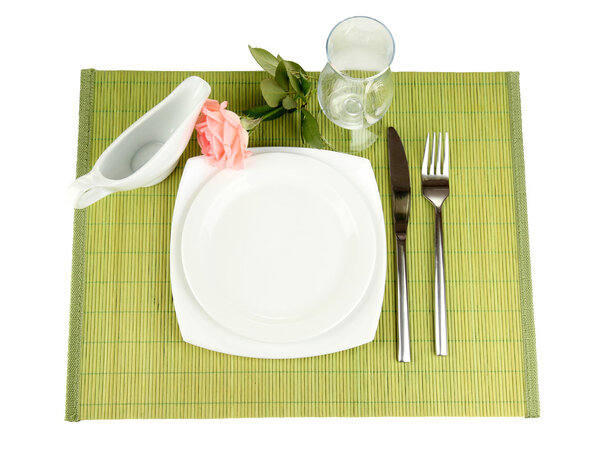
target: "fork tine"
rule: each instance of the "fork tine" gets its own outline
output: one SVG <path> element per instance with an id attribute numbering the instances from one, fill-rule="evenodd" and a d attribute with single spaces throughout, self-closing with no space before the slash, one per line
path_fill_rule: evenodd
<path id="1" fill-rule="evenodd" d="M 436 164 L 435 175 L 442 175 L 442 134 L 440 131 L 438 138 L 438 151 L 437 155 Z"/>
<path id="2" fill-rule="evenodd" d="M 431 161 L 429 169 L 429 175 L 434 175 L 435 173 L 435 162 L 436 142 L 436 134 L 434 131 L 433 135 L 432 140 Z"/>
<path id="3" fill-rule="evenodd" d="M 428 174 L 429 153 L 429 140 L 430 136 L 428 132 L 425 146 L 421 172 L 424 176 Z"/>
<path id="4" fill-rule="evenodd" d="M 444 176 L 449 176 L 449 159 L 450 155 L 449 142 L 449 137 L 448 132 L 446 132 L 445 137 L 444 161 L 443 168 L 443 172 L 442 172 Z"/>

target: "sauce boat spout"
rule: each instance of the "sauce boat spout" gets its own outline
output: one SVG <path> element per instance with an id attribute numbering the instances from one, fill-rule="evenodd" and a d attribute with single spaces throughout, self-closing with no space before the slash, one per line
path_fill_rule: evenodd
<path id="1" fill-rule="evenodd" d="M 78 209 L 84 208 L 92 204 L 106 196 L 116 191 L 108 186 L 107 182 L 103 181 L 103 178 L 93 171 L 78 178 L 71 184 L 67 190 L 67 197 L 74 207 Z"/>

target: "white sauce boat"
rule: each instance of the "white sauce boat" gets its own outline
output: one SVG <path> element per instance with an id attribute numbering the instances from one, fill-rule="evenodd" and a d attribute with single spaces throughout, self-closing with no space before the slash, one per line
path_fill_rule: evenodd
<path id="1" fill-rule="evenodd" d="M 175 168 L 192 135 L 194 127 L 202 107 L 210 94 L 211 89 L 207 82 L 195 75 L 183 81 L 168 96 L 129 127 L 103 152 L 89 173 L 76 179 L 68 189 L 67 194 L 75 208 L 84 208 L 114 192 L 155 185 L 170 175 Z"/>

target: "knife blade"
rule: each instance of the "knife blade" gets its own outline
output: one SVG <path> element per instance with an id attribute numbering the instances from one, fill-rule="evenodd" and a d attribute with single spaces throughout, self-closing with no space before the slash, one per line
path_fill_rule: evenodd
<path id="1" fill-rule="evenodd" d="M 396 240 L 397 268 L 397 296 L 398 330 L 399 337 L 398 344 L 398 362 L 411 362 L 408 305 L 408 290 L 406 264 L 406 247 L 407 235 L 410 213 L 410 202 L 411 192 L 409 166 L 405 150 L 399 135 L 393 127 L 388 127 L 388 150 L 390 174 L 390 180 L 392 195 L 392 207 L 394 222 L 394 229 Z"/>

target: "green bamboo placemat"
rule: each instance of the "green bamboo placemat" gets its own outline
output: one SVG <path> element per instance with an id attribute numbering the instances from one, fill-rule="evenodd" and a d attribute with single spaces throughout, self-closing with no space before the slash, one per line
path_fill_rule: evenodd
<path id="1" fill-rule="evenodd" d="M 219 354 L 182 342 L 171 298 L 169 275 L 169 246 L 171 217 L 179 181 L 186 159 L 201 154 L 194 137 L 172 176 L 154 187 L 114 194 L 75 214 L 72 292 L 66 410 L 66 420 L 134 418 L 203 418 L 293 416 L 539 416 L 518 73 L 496 73 L 395 73 L 395 101 L 381 123 L 371 129 L 381 137 L 361 155 L 372 161 L 382 198 L 388 233 L 388 277 L 379 328 L 374 342 L 351 350 L 314 358 L 287 360 L 259 360 Z M 199 75 L 212 85 L 212 98 L 230 101 L 230 109 L 238 111 L 261 102 L 258 84 L 265 74 L 258 72 L 139 72 L 83 70 L 82 75 L 77 176 L 88 171 L 101 153 L 121 132 L 189 75 Z M 435 356 L 433 337 L 433 210 L 420 193 L 419 173 L 425 133 L 435 130 L 449 131 L 452 137 L 451 195 L 445 206 L 449 355 L 445 358 Z M 395 268 L 385 128 L 393 124 L 403 139 L 412 169 L 413 195 L 408 251 L 412 362 L 404 365 L 396 362 Z M 301 146 L 301 142 L 293 116 L 266 123 L 251 137 L 251 146 Z M 345 134 L 328 124 L 325 137 L 340 142 Z"/>

